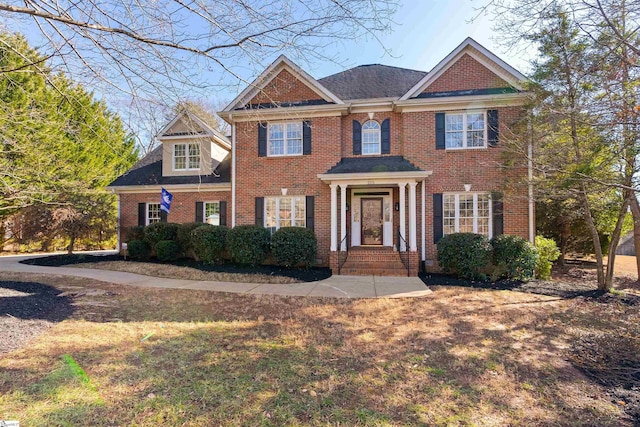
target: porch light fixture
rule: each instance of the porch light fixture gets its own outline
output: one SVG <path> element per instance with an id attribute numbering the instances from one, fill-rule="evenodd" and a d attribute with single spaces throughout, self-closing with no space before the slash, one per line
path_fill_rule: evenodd
<path id="1" fill-rule="evenodd" d="M 394 207 L 395 211 L 399 211 L 400 210 L 400 206 L 399 202 L 395 202 Z"/>
<path id="2" fill-rule="evenodd" d="M 288 191 L 288 189 L 286 188 L 281 188 L 281 192 L 283 196 L 286 196 Z"/>
<path id="3" fill-rule="evenodd" d="M 349 203 L 346 203 L 346 211 L 349 211 L 350 206 Z"/>
<path id="4" fill-rule="evenodd" d="M 469 192 L 471 189 L 471 184 L 464 184 L 464 188 L 465 192 Z"/>

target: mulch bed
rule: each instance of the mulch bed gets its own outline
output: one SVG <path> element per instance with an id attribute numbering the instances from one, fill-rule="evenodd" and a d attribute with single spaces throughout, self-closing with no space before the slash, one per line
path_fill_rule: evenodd
<path id="1" fill-rule="evenodd" d="M 153 259 L 145 262 L 147 262 L 188 267 L 207 272 L 214 272 L 244 274 L 260 274 L 265 275 L 290 277 L 298 280 L 302 282 L 311 282 L 326 279 L 332 275 L 330 268 L 289 269 L 273 265 L 264 265 L 254 267 L 230 263 L 220 264 L 207 264 L 188 259 L 182 259 L 172 263 L 163 263 Z M 20 262 L 31 265 L 50 266 L 61 266 L 106 261 L 125 261 L 124 257 L 119 255 L 61 254 L 44 257 L 34 258 L 28 259 Z M 137 262 L 128 258 L 127 262 Z"/>
<path id="2" fill-rule="evenodd" d="M 51 326 L 69 317 L 73 312 L 72 300 L 68 296 L 62 295 L 63 291 L 44 284 L 32 282 L 0 281 L 0 354 L 8 352 L 19 348 Z"/>

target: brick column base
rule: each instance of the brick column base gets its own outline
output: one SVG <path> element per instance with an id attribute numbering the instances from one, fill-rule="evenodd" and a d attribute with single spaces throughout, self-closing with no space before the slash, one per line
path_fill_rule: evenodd
<path id="1" fill-rule="evenodd" d="M 338 252 L 336 251 L 330 251 L 329 264 L 329 266 L 332 272 L 332 274 L 338 274 Z"/>
<path id="2" fill-rule="evenodd" d="M 420 266 L 420 261 L 419 252 L 415 251 L 410 251 L 409 254 L 409 276 L 413 277 L 418 275 Z"/>

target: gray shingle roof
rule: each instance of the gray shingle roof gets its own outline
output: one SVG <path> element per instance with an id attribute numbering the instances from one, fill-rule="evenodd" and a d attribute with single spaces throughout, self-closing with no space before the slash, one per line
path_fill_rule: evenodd
<path id="1" fill-rule="evenodd" d="M 139 161 L 126 173 L 122 175 L 112 182 L 109 186 L 126 186 L 149 185 L 171 185 L 207 183 L 230 183 L 230 175 L 231 154 L 227 155 L 211 175 L 173 176 L 162 176 L 162 145 L 152 151 Z"/>
<path id="2" fill-rule="evenodd" d="M 334 166 L 327 171 L 327 174 L 362 173 L 377 173 L 400 172 L 412 172 L 421 170 L 403 157 L 401 156 L 378 156 L 374 157 L 343 158 Z"/>
<path id="3" fill-rule="evenodd" d="M 428 73 L 425 72 L 378 64 L 360 66 L 317 80 L 324 86 L 342 100 L 385 98 L 389 97 L 400 98 Z"/>

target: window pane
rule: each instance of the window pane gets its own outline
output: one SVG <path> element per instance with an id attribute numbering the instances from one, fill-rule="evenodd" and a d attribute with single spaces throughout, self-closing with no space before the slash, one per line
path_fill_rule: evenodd
<path id="1" fill-rule="evenodd" d="M 471 131 L 467 133 L 467 146 L 470 147 L 482 147 L 485 145 L 484 138 L 484 131 Z"/>
<path id="2" fill-rule="evenodd" d="M 274 125 L 269 125 L 269 139 L 284 139 L 284 125 L 282 124 L 272 124 Z"/>
<path id="3" fill-rule="evenodd" d="M 480 130 L 484 131 L 484 113 L 473 113 L 467 115 L 467 130 L 471 131 L 472 130 Z"/>
<path id="4" fill-rule="evenodd" d="M 288 123 L 287 126 L 287 139 L 302 139 L 302 124 L 301 122 L 297 122 L 295 123 Z"/>
<path id="5" fill-rule="evenodd" d="M 369 121 L 365 122 L 362 128 L 362 154 L 379 154 L 381 150 L 380 149 L 380 126 L 376 121 Z"/>
<path id="6" fill-rule="evenodd" d="M 198 144 L 189 144 L 189 155 L 188 168 L 191 169 L 199 169 L 200 165 L 200 148 Z"/>
<path id="7" fill-rule="evenodd" d="M 157 223 L 155 222 L 160 222 L 161 217 L 160 216 L 160 204 L 158 203 L 149 203 L 148 205 L 147 203 L 148 224 Z"/>
<path id="8" fill-rule="evenodd" d="M 302 227 L 306 227 L 306 200 L 300 197 L 294 198 L 295 210 L 294 208 L 295 217 L 294 226 Z"/>
<path id="9" fill-rule="evenodd" d="M 449 114 L 445 116 L 445 131 L 463 131 L 463 114 Z"/>
<path id="10" fill-rule="evenodd" d="M 176 144 L 174 147 L 174 169 L 186 169 L 186 144 Z"/>
<path id="11" fill-rule="evenodd" d="M 276 218 L 276 198 L 265 198 L 266 209 L 265 220 L 265 227 L 277 227 Z"/>
<path id="12" fill-rule="evenodd" d="M 269 154 L 272 155 L 284 155 L 284 140 L 271 140 L 270 143 L 270 149 Z"/>
<path id="13" fill-rule="evenodd" d="M 446 148 L 462 148 L 463 146 L 463 132 L 446 132 L 445 135 L 445 144 Z"/>
<path id="14" fill-rule="evenodd" d="M 298 154 L 302 154 L 302 139 L 291 139 L 287 141 L 287 154 L 292 155 Z"/>
<path id="15" fill-rule="evenodd" d="M 207 202 L 204 204 L 205 214 L 205 222 L 214 225 L 220 225 L 220 215 L 219 202 Z"/>
<path id="16" fill-rule="evenodd" d="M 474 210 L 473 207 L 474 204 L 473 199 L 473 195 L 465 194 L 461 194 L 459 197 L 459 225 L 458 232 L 474 232 L 473 225 Z"/>
<path id="17" fill-rule="evenodd" d="M 445 235 L 455 233 L 455 219 L 453 218 L 445 218 L 444 221 L 444 230 L 443 230 Z"/>
<path id="18" fill-rule="evenodd" d="M 444 195 L 443 206 L 443 214 L 445 218 L 454 218 L 455 216 L 455 195 Z"/>
<path id="19" fill-rule="evenodd" d="M 363 131 L 370 130 L 380 130 L 380 125 L 375 121 L 372 120 L 365 122 L 362 128 Z"/>
<path id="20" fill-rule="evenodd" d="M 291 226 L 292 213 L 291 198 L 287 197 L 283 197 L 279 199 L 279 209 L 280 227 L 286 227 Z"/>
<path id="21" fill-rule="evenodd" d="M 185 156 L 185 152 L 186 148 L 185 144 L 176 144 L 174 149 L 175 151 L 175 155 L 178 156 Z"/>

